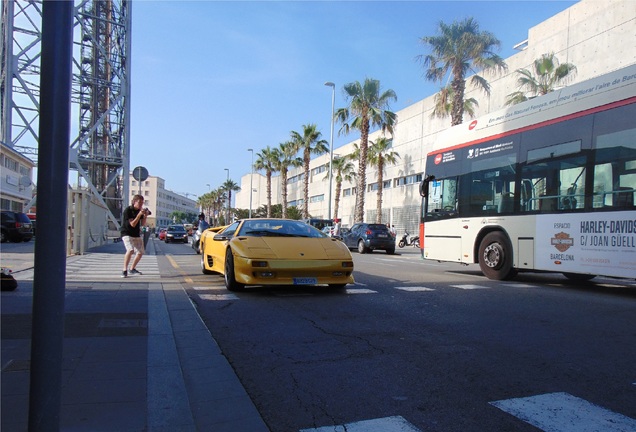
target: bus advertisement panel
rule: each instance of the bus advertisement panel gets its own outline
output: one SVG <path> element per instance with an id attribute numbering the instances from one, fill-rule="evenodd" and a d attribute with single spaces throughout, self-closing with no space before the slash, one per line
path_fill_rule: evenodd
<path id="1" fill-rule="evenodd" d="M 630 278 L 636 277 L 636 212 L 614 212 L 609 219 L 607 213 L 592 214 L 544 215 L 537 216 L 535 267 L 556 272 L 608 275 Z"/>

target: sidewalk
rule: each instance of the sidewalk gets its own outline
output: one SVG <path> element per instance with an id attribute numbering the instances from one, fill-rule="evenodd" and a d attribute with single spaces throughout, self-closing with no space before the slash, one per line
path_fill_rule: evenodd
<path id="1" fill-rule="evenodd" d="M 226 358 L 198 315 L 179 278 L 162 280 L 152 238 L 147 244 L 147 253 L 138 266 L 143 276 L 120 278 L 123 249 L 122 243 L 113 243 L 90 250 L 86 255 L 68 257 L 65 305 L 65 328 L 60 431 L 233 431 L 269 431 Z M 33 271 L 27 259 L 16 261 L 9 256 L 3 256 L 3 263 L 10 261 L 13 273 L 19 284 L 15 292 L 2 292 L 1 431 L 26 431 L 28 425 L 30 344 Z"/>

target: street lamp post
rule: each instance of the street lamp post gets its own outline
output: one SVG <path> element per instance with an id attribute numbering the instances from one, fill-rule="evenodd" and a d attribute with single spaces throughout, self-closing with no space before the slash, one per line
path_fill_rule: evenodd
<path id="1" fill-rule="evenodd" d="M 230 206 L 230 202 L 229 191 L 228 189 L 228 200 L 227 205 L 226 220 L 226 224 L 229 224 Z M 228 168 L 224 168 L 225 171 L 227 171 L 227 176 L 226 180 L 229 181 L 229 170 Z"/>
<path id="2" fill-rule="evenodd" d="M 324 85 L 332 88 L 332 103 L 331 122 L 330 145 L 330 152 L 329 175 L 329 179 L 328 202 L 328 214 L 327 218 L 331 219 L 332 186 L 333 182 L 333 145 L 334 123 L 334 117 L 335 95 L 335 84 L 332 82 L 326 82 Z"/>
<path id="3" fill-rule="evenodd" d="M 252 216 L 252 210 L 253 180 L 254 163 L 253 161 L 254 153 L 252 148 L 247 149 L 251 154 L 251 162 L 250 183 L 250 191 L 249 204 L 249 208 L 248 217 L 251 218 Z"/>

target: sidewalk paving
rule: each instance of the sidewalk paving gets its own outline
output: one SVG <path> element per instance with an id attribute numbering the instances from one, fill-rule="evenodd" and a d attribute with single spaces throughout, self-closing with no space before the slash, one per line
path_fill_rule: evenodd
<path id="1" fill-rule="evenodd" d="M 123 252 L 122 243 L 111 243 L 91 250 L 86 255 L 68 257 L 65 302 L 65 334 L 63 343 L 62 402 L 60 417 L 60 431 L 175 431 L 256 432 L 269 430 L 225 357 L 198 315 L 181 282 L 161 279 L 153 242 L 149 240 L 147 254 L 138 265 L 144 276 L 120 277 Z M 2 293 L 1 416 L 1 431 L 26 431 L 28 427 L 29 387 L 29 370 L 33 279 L 32 261 L 23 257 L 17 260 L 8 254 L 2 258 L 3 266 L 9 263 L 18 282 L 18 290 Z"/>

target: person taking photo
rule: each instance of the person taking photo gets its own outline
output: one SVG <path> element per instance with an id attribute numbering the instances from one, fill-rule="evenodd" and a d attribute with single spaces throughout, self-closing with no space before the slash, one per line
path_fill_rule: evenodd
<path id="1" fill-rule="evenodd" d="M 146 219 L 150 212 L 147 208 L 143 209 L 144 200 L 143 196 L 138 194 L 133 196 L 132 204 L 123 210 L 121 229 L 122 240 L 125 246 L 126 250 L 123 269 L 121 277 L 125 278 L 129 275 L 141 275 L 142 273 L 135 268 L 145 252 L 143 241 L 141 234 L 141 227 L 145 225 Z M 128 268 L 133 252 L 135 255 L 129 272 Z"/>

